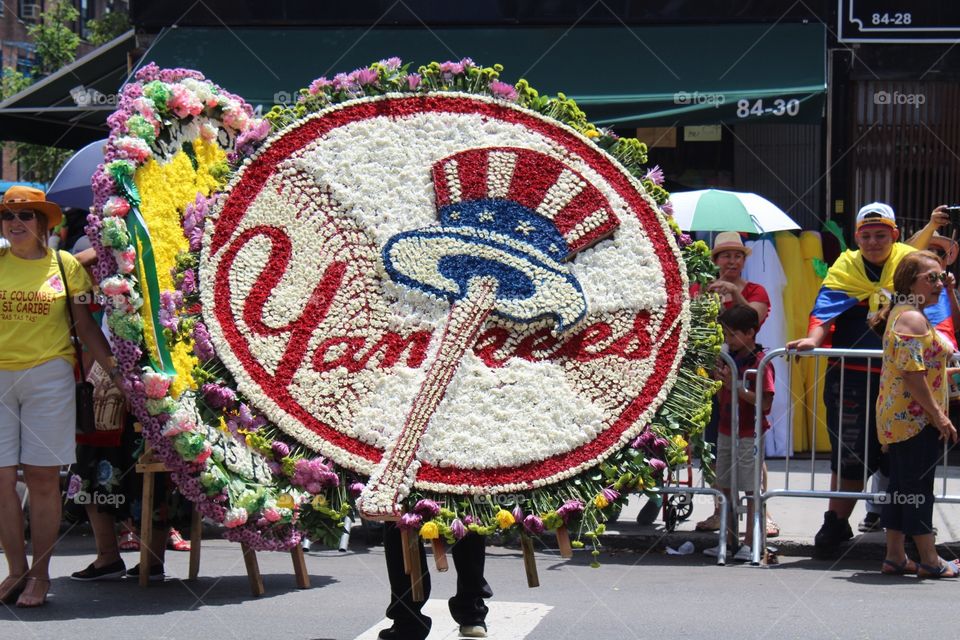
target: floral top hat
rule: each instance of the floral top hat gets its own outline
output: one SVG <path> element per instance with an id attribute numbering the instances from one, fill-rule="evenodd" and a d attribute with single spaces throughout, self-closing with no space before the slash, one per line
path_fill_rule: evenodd
<path id="1" fill-rule="evenodd" d="M 494 312 L 513 321 L 528 322 L 552 316 L 560 332 L 578 322 L 586 313 L 586 303 L 579 283 L 562 262 L 612 233 L 620 224 L 606 198 L 583 176 L 546 154 L 523 148 L 497 147 L 466 150 L 439 161 L 432 168 L 440 224 L 397 234 L 386 243 L 382 253 L 386 271 L 394 281 L 452 301 L 464 298 L 470 279 L 491 275 L 498 283 Z"/>

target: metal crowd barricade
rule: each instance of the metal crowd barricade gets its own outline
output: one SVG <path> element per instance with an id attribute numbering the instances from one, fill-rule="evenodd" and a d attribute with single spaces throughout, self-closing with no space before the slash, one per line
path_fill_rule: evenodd
<path id="1" fill-rule="evenodd" d="M 765 513 L 766 501 L 774 497 L 864 499 L 882 501 L 886 500 L 886 493 L 866 491 L 868 476 L 867 464 L 863 464 L 863 491 L 815 490 L 816 445 L 819 401 L 814 403 L 810 466 L 810 489 L 796 489 L 790 487 L 790 464 L 793 453 L 793 426 L 794 404 L 791 400 L 788 415 L 788 441 L 786 450 L 784 476 L 784 488 L 763 491 L 761 487 L 761 472 L 764 460 L 764 451 L 761 445 L 763 413 L 759 409 L 763 401 L 763 385 L 758 383 L 756 388 L 755 423 L 755 446 L 756 456 L 753 481 L 754 491 L 753 536 L 751 552 L 751 565 L 759 565 L 766 542 Z M 872 361 L 882 359 L 883 350 L 839 349 L 818 349 L 799 351 L 780 348 L 766 354 L 756 369 L 757 381 L 763 380 L 763 374 L 774 359 L 780 357 L 828 357 L 840 360 L 839 366 L 840 390 L 839 397 L 843 397 L 844 385 L 844 365 L 847 359 L 866 359 L 867 381 L 866 396 L 868 400 L 866 419 L 868 423 L 875 408 L 869 401 L 872 389 L 879 384 L 879 375 L 870 371 Z M 935 495 L 935 501 L 949 503 L 960 503 L 960 495 L 948 495 L 945 472 L 940 495 Z M 836 429 L 838 442 L 843 442 L 843 404 L 840 405 Z M 820 382 L 822 365 L 819 358 L 816 362 L 814 379 Z M 868 459 L 869 438 L 864 438 L 863 462 Z M 788 366 L 788 376 L 786 388 L 792 390 L 792 368 Z M 836 456 L 840 468 L 841 451 L 831 451 L 830 456 Z M 944 442 L 944 466 L 947 466 L 946 455 L 948 443 Z M 955 362 L 960 354 L 954 354 Z"/>
<path id="2" fill-rule="evenodd" d="M 719 489 L 703 486 L 697 487 L 675 486 L 665 486 L 659 488 L 659 493 L 666 495 L 676 494 L 701 495 L 712 495 L 719 501 L 720 515 L 717 564 L 724 565 L 726 561 L 727 548 L 728 504 L 727 497 Z M 731 368 L 731 378 L 733 382 L 731 386 L 731 420 L 734 425 L 738 425 L 739 416 L 738 411 L 738 390 L 740 383 L 736 363 L 726 352 L 720 352 L 720 358 Z M 732 470 L 731 481 L 732 489 L 736 489 L 736 463 Z M 735 530 L 739 519 L 735 517 L 731 524 L 734 528 L 734 537 L 739 533 Z M 737 448 L 736 439 L 733 440 L 733 456 L 737 455 Z M 735 499 L 733 503 L 735 509 L 738 503 Z M 732 490 L 731 495 L 738 495 Z"/>

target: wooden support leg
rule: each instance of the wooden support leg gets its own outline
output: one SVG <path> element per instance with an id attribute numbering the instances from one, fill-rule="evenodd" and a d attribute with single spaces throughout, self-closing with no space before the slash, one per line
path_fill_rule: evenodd
<path id="1" fill-rule="evenodd" d="M 202 531 L 202 515 L 194 505 L 191 521 L 190 537 L 191 547 L 189 559 L 189 569 L 188 580 L 196 580 L 199 572 Z"/>
<path id="2" fill-rule="evenodd" d="M 293 563 L 297 587 L 300 589 L 306 589 L 310 587 L 310 579 L 306 567 L 303 546 L 299 544 L 290 551 Z"/>
<path id="3" fill-rule="evenodd" d="M 153 535 L 153 527 L 152 516 L 154 497 L 155 479 L 153 471 L 146 471 L 143 475 L 143 486 L 140 533 L 139 587 L 148 587 L 150 568 L 155 561 L 151 557 L 151 546 Z"/>
<path id="4" fill-rule="evenodd" d="M 439 572 L 445 572 L 449 570 L 448 562 L 443 541 L 439 539 L 432 539 L 432 549 L 436 567 Z"/>
<path id="5" fill-rule="evenodd" d="M 408 536 L 408 553 L 410 564 L 411 594 L 413 602 L 424 602 L 425 596 L 423 585 L 423 572 L 425 568 L 421 563 L 420 552 L 421 548 L 419 535 L 413 534 Z"/>
<path id="6" fill-rule="evenodd" d="M 567 559 L 572 558 L 573 553 L 568 531 L 567 526 L 563 525 L 557 528 L 556 533 L 559 551 L 561 557 Z"/>
<path id="7" fill-rule="evenodd" d="M 252 596 L 257 597 L 263 595 L 265 591 L 255 551 L 245 544 L 241 543 L 241 547 L 251 590 Z"/>
<path id="8" fill-rule="evenodd" d="M 523 552 L 523 559 L 529 588 L 539 587 L 539 581 L 534 552 L 534 548 L 532 539 L 528 535 L 521 533 L 521 544 Z"/>
<path id="9" fill-rule="evenodd" d="M 401 534 L 401 547 L 403 551 L 404 569 L 405 574 L 410 575 L 411 570 L 410 555 L 410 547 L 411 549 L 409 531 L 406 529 L 401 528 L 400 532 Z"/>

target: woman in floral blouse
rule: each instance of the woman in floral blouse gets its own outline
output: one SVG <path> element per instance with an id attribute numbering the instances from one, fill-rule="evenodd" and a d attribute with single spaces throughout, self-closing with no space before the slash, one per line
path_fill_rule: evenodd
<path id="1" fill-rule="evenodd" d="M 943 449 L 942 440 L 957 442 L 958 434 L 948 415 L 947 368 L 953 347 L 938 335 L 921 310 L 937 302 L 946 276 L 936 255 L 928 251 L 917 251 L 903 258 L 894 275 L 895 294 L 883 339 L 883 359 L 877 408 L 877 425 L 879 441 L 887 450 L 890 482 L 881 520 L 886 530 L 886 556 L 881 570 L 887 574 L 916 573 L 923 578 L 954 578 L 960 576 L 960 566 L 942 560 L 936 551 L 932 524 L 934 475 Z M 919 564 L 907 558 L 904 546 L 905 535 L 912 536 L 920 555 Z"/>

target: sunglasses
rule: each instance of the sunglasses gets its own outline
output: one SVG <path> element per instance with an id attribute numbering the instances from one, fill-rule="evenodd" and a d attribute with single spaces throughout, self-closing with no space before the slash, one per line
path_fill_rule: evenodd
<path id="1" fill-rule="evenodd" d="M 947 277 L 948 273 L 944 271 L 937 273 L 927 273 L 925 276 L 926 281 L 931 284 L 938 282 L 945 282 Z"/>
<path id="2" fill-rule="evenodd" d="M 36 213 L 33 211 L 22 211 L 18 212 L 4 211 L 0 215 L 0 219 L 7 222 L 12 221 L 16 218 L 23 222 L 29 222 L 36 219 Z"/>

